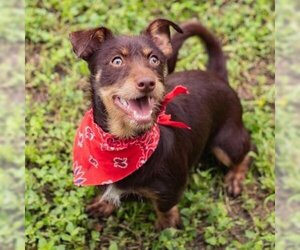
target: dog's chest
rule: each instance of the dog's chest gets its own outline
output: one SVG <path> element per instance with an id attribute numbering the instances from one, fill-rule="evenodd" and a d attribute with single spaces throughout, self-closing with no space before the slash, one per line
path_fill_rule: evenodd
<path id="1" fill-rule="evenodd" d="M 102 201 L 106 201 L 113 204 L 117 206 L 120 205 L 121 196 L 126 192 L 122 190 L 117 188 L 114 184 L 109 184 L 106 188 L 106 189 L 103 194 L 101 198 Z"/>

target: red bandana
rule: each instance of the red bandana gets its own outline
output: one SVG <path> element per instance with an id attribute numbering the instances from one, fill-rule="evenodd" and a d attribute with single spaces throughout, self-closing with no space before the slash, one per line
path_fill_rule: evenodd
<path id="1" fill-rule="evenodd" d="M 156 124 L 148 131 L 142 135 L 134 138 L 126 139 L 120 139 L 115 137 L 110 134 L 103 131 L 98 125 L 94 123 L 92 108 L 85 113 L 75 137 L 73 152 L 73 163 L 74 181 L 75 185 L 83 186 L 94 185 L 103 185 L 116 182 L 128 176 L 138 169 L 148 160 L 155 150 L 158 144 L 160 136 L 160 131 L 158 125 Z M 184 123 L 171 120 L 171 115 L 165 114 L 167 104 L 176 96 L 182 94 L 188 94 L 187 88 L 179 85 L 174 88 L 171 92 L 166 95 L 162 104 L 162 109 L 157 119 L 157 123 L 162 125 L 191 129 Z"/>

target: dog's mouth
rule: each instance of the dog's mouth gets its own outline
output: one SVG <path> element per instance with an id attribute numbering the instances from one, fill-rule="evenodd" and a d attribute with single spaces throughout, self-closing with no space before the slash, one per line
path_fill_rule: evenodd
<path id="1" fill-rule="evenodd" d="M 153 110 L 155 105 L 155 101 L 153 97 L 147 96 L 140 97 L 135 99 L 126 99 L 119 96 L 114 96 L 113 99 L 115 104 L 127 114 L 128 116 L 139 124 L 146 124 L 151 122 L 153 118 L 152 117 Z"/>

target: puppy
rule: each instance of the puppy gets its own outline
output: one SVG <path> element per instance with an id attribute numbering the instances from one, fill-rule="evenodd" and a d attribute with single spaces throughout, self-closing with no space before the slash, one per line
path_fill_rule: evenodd
<path id="1" fill-rule="evenodd" d="M 227 166 L 229 170 L 225 178 L 228 193 L 234 196 L 240 194 L 244 178 L 251 161 L 248 154 L 251 148 L 250 137 L 243 124 L 242 117 L 242 108 L 236 93 L 228 84 L 225 58 L 220 45 L 216 38 L 199 23 L 195 22 L 186 23 L 181 27 L 170 21 L 162 19 L 158 19 L 150 23 L 140 36 L 115 36 L 109 29 L 102 27 L 70 33 L 70 41 L 77 56 L 87 62 L 91 74 L 92 106 L 94 122 L 106 132 L 120 139 L 137 137 L 148 131 L 155 125 L 164 95 L 180 84 L 185 86 L 191 94 L 179 96 L 167 105 L 166 113 L 171 115 L 173 120 L 183 122 L 192 128 L 191 130 L 159 125 L 160 137 L 158 145 L 155 151 L 142 167 L 125 178 L 112 184 L 107 185 L 103 197 L 97 200 L 87 208 L 89 213 L 95 216 L 109 216 L 116 208 L 116 202 L 122 195 L 134 193 L 150 199 L 153 203 L 157 215 L 156 228 L 160 230 L 169 227 L 181 228 L 181 220 L 177 206 L 187 183 L 189 170 L 193 165 L 198 163 L 205 152 L 212 152 L 221 163 Z M 209 55 L 207 71 L 196 70 L 173 73 L 176 63 L 178 51 L 186 38 L 197 35 L 203 40 Z M 171 41 L 170 32 L 170 27 L 174 28 L 177 32 Z M 165 77 L 166 67 L 171 74 Z M 125 108 L 128 104 L 132 106 L 129 110 Z"/>

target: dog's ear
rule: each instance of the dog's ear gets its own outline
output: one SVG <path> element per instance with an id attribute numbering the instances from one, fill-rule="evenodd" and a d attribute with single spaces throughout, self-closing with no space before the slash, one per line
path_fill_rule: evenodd
<path id="1" fill-rule="evenodd" d="M 102 43 L 113 36 L 111 31 L 104 27 L 99 27 L 101 28 L 96 28 L 88 30 L 82 30 L 74 32 L 69 35 L 70 40 L 73 47 L 73 50 L 78 57 L 87 60 L 93 53 L 94 52 L 99 49 Z"/>
<path id="2" fill-rule="evenodd" d="M 163 53 L 166 57 L 169 57 L 172 53 L 172 46 L 170 40 L 170 26 L 174 28 L 177 32 L 182 33 L 183 33 L 182 29 L 176 24 L 168 20 L 164 19 L 157 19 L 155 20 L 149 24 L 148 28 L 144 31 L 144 34 L 149 35 L 156 45 Z"/>

